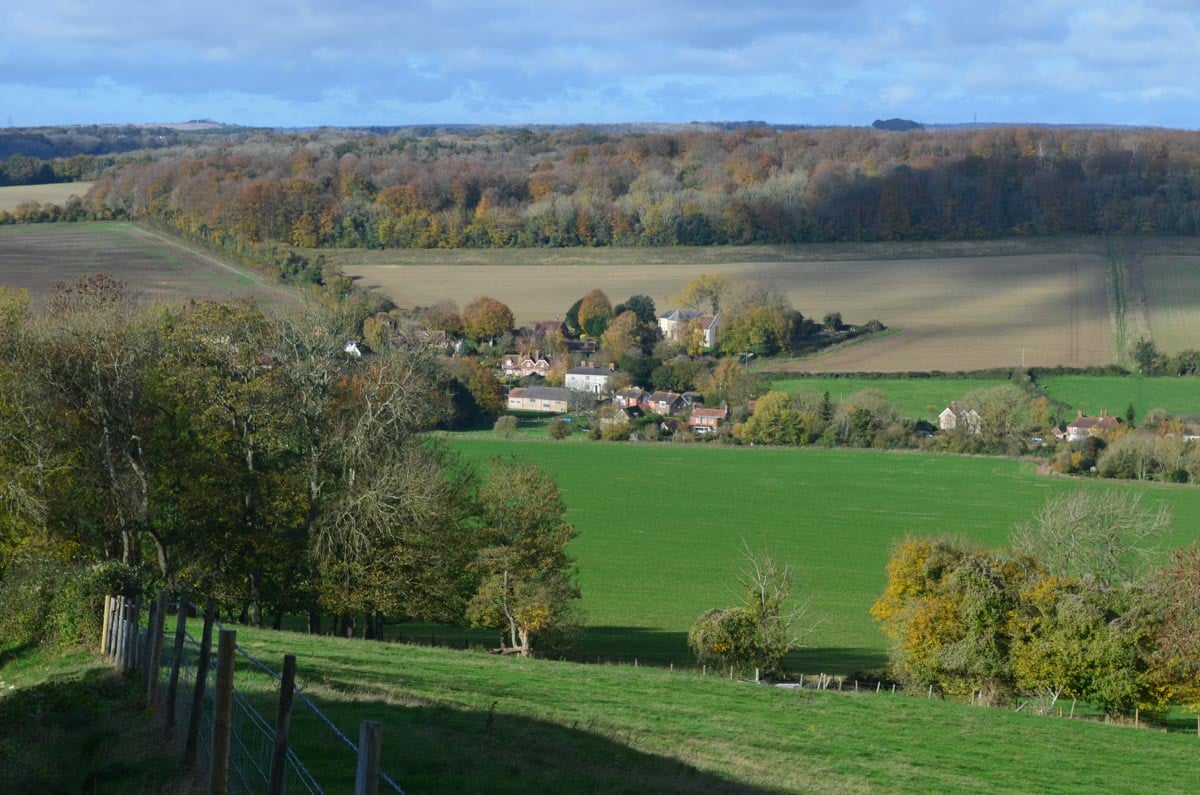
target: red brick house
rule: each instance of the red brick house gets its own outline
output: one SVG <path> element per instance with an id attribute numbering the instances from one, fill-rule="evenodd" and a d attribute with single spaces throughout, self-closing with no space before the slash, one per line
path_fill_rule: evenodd
<path id="1" fill-rule="evenodd" d="M 643 409 L 652 413 L 669 415 L 679 413 L 685 408 L 686 404 L 681 394 L 668 391 L 656 391 L 647 398 L 642 405 Z"/>
<path id="2" fill-rule="evenodd" d="M 531 357 L 518 354 L 508 354 L 504 356 L 502 369 L 506 376 L 515 376 L 526 377 L 532 375 L 537 375 L 544 378 L 553 367 L 553 363 L 539 353 Z"/>
<path id="3" fill-rule="evenodd" d="M 710 433 L 716 430 L 720 424 L 728 420 L 728 411 L 723 408 L 708 408 L 698 407 L 693 409 L 688 421 L 688 427 L 697 433 Z"/>
<path id="4" fill-rule="evenodd" d="M 1117 428 L 1121 421 L 1120 419 L 1110 416 L 1106 410 L 1102 410 L 1099 417 L 1091 417 L 1084 415 L 1083 411 L 1079 410 L 1077 418 L 1066 425 L 1066 436 L 1068 441 L 1078 441 L 1089 437 L 1098 436 L 1108 433 Z"/>

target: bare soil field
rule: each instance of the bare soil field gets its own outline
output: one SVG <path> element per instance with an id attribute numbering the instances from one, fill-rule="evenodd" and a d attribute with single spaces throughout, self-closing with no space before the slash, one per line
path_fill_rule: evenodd
<path id="1" fill-rule="evenodd" d="M 324 253 L 347 273 L 387 293 L 402 306 L 426 305 L 447 297 L 462 304 L 483 293 L 509 303 L 519 323 L 562 316 L 569 304 L 595 286 L 604 289 L 615 303 L 637 293 L 650 295 L 662 310 L 695 274 L 719 272 L 776 286 L 805 316 L 820 317 L 828 311 L 840 311 L 848 322 L 864 322 L 874 317 L 902 332 L 805 360 L 786 363 L 787 370 L 816 372 L 958 370 L 1021 365 L 1103 365 L 1113 361 L 1112 339 L 1103 242 L 1091 239 L 1056 239 L 1047 241 L 1012 241 L 788 247 L 462 251 L 345 251 Z"/>
<path id="2" fill-rule="evenodd" d="M 291 299 L 291 294 L 260 276 L 188 247 L 173 239 L 129 224 L 115 223 L 87 223 L 83 224 L 37 224 L 0 227 L 0 285 L 27 289 L 36 303 L 46 300 L 55 284 L 100 272 L 122 279 L 149 300 L 177 297 L 208 298 L 252 297 L 266 304 Z"/>
<path id="3" fill-rule="evenodd" d="M 0 187 L 0 211 L 11 211 L 24 201 L 35 201 L 42 204 L 47 203 L 61 205 L 72 195 L 83 197 L 92 186 L 93 182 L 75 182 L 50 184 Z"/>
<path id="4" fill-rule="evenodd" d="M 1142 280 L 1151 333 L 1158 350 L 1169 353 L 1176 353 L 1182 350 L 1200 348 L 1200 256 L 1147 256 L 1142 262 Z"/>

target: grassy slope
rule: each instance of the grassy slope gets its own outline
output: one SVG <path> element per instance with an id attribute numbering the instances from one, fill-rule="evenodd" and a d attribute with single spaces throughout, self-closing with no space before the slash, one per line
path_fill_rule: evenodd
<path id="1" fill-rule="evenodd" d="M 74 792 L 133 793 L 178 792 L 182 785 L 176 774 L 176 756 L 165 754 L 158 727 L 147 720 L 141 706 L 141 681 L 121 679 L 110 667 L 84 651 L 57 653 L 26 647 L 13 647 L 0 642 L 0 793 L 69 793 Z"/>
<path id="2" fill-rule="evenodd" d="M 772 381 L 771 388 L 791 393 L 810 391 L 822 392 L 828 391 L 834 401 L 846 398 L 863 389 L 876 389 L 882 391 L 891 402 L 895 404 L 904 415 L 914 419 L 923 418 L 935 423 L 938 414 L 952 401 L 960 399 L 969 392 L 976 389 L 986 389 L 1007 384 L 1004 380 L 937 378 L 899 379 L 829 378 L 797 378 Z"/>
<path id="3" fill-rule="evenodd" d="M 1101 483 L 1037 476 L 1031 463 L 999 459 L 844 450 L 736 448 L 695 445 L 653 445 L 519 441 L 456 437 L 451 444 L 470 459 L 482 461 L 497 454 L 518 454 L 554 473 L 579 534 L 571 549 L 577 558 L 589 627 L 578 654 L 687 664 L 686 631 L 698 614 L 707 608 L 735 604 L 741 538 L 797 565 L 802 594 L 811 596 L 815 628 L 808 647 L 789 660 L 794 671 L 850 672 L 879 667 L 884 663 L 884 642 L 866 611 L 884 585 L 886 561 L 892 542 L 907 535 L 958 534 L 988 545 L 1004 545 L 1012 524 L 1029 518 L 1050 494 L 1077 488 L 1109 488 L 1145 492 L 1148 503 L 1166 502 L 1175 509 L 1177 531 L 1167 544 L 1177 547 L 1195 538 L 1195 519 L 1200 516 L 1200 488 Z"/>
<path id="4" fill-rule="evenodd" d="M 277 668 L 284 652 L 298 655 L 298 682 L 346 733 L 354 735 L 359 719 L 379 719 L 384 723 L 384 769 L 410 792 L 750 792 L 783 791 L 871 792 L 1186 791 L 1193 788 L 1196 739 L 892 695 L 796 692 L 660 670 L 520 660 L 479 654 L 239 629 L 239 643 Z M 300 707 L 292 720 L 297 751 L 327 788 L 338 792 L 349 783 L 351 756 Z M 274 713 L 273 682 L 245 667 L 238 670 L 239 687 L 255 690 L 264 715 Z"/>
<path id="5" fill-rule="evenodd" d="M 1140 421 L 1150 410 L 1158 408 L 1180 415 L 1200 415 L 1200 383 L 1193 377 L 1150 377 L 1134 376 L 1118 377 L 1058 376 L 1038 381 L 1049 395 L 1091 415 L 1097 415 L 1104 409 L 1117 416 L 1123 416 L 1127 406 L 1132 402 Z"/>

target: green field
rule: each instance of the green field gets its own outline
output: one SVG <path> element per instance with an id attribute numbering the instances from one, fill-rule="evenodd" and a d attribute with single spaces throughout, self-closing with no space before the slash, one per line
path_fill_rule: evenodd
<path id="1" fill-rule="evenodd" d="M 945 378 L 881 379 L 853 378 L 815 378 L 776 379 L 770 387 L 792 394 L 809 391 L 823 392 L 828 391 L 835 402 L 846 398 L 863 389 L 876 389 L 882 391 L 903 415 L 915 419 L 923 418 L 935 423 L 937 416 L 951 401 L 960 399 L 969 392 L 976 389 L 986 389 L 1007 384 L 1007 380 Z"/>
<path id="2" fill-rule="evenodd" d="M 1078 376 L 1056 376 L 1039 380 L 1039 384 L 1050 396 L 1090 415 L 1097 415 L 1104 409 L 1114 415 L 1123 417 L 1127 406 L 1132 403 L 1139 421 L 1152 409 L 1162 409 L 1180 416 L 1200 415 L 1200 379 L 1189 377 L 1147 377 L 1133 375 L 1122 377 Z"/>
<path id="3" fill-rule="evenodd" d="M 1147 504 L 1167 503 L 1176 511 L 1176 529 L 1170 547 L 1193 541 L 1200 512 L 1200 488 L 1089 482 L 1036 475 L 1033 463 L 1003 459 L 848 450 L 735 448 L 702 445 L 569 443 L 495 440 L 484 436 L 454 438 L 452 447 L 479 462 L 496 455 L 518 454 L 554 473 L 579 534 L 571 549 L 577 558 L 589 631 L 576 652 L 581 655 L 690 664 L 685 633 L 702 610 L 735 604 L 740 540 L 794 563 L 800 573 L 801 594 L 810 598 L 814 627 L 808 647 L 789 658 L 791 670 L 814 673 L 877 669 L 885 663 L 885 642 L 866 612 L 883 587 L 890 544 L 908 535 L 955 534 L 989 545 L 1005 544 L 1012 524 L 1030 518 L 1050 494 L 1077 488 L 1111 488 L 1145 492 Z"/>

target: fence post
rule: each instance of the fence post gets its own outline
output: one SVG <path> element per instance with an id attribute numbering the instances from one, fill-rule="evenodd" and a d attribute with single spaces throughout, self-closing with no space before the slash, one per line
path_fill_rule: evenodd
<path id="1" fill-rule="evenodd" d="M 229 772 L 232 720 L 233 681 L 236 650 L 236 631 L 221 629 L 219 635 L 219 645 L 215 680 L 212 755 L 210 771 L 210 795 L 226 795 L 229 791 Z"/>
<path id="2" fill-rule="evenodd" d="M 152 651 L 154 625 L 157 618 L 158 599 L 150 603 L 146 636 L 144 643 L 140 647 L 140 656 L 143 662 L 141 669 L 142 670 L 143 688 L 147 694 L 147 700 L 149 696 L 150 673 L 152 668 L 150 659 Z M 150 708 L 149 699 L 145 707 Z"/>
<path id="3" fill-rule="evenodd" d="M 149 631 L 150 637 L 147 668 L 150 672 L 147 683 L 146 708 L 153 711 L 157 700 L 161 662 L 162 640 L 165 622 L 165 614 L 167 606 L 166 589 L 161 589 L 154 605 Z"/>
<path id="4" fill-rule="evenodd" d="M 197 666 L 196 677 L 184 754 L 184 767 L 189 768 L 194 764 L 196 747 L 200 725 L 203 702 L 206 686 L 207 674 L 211 651 L 212 629 L 215 618 L 215 600 L 210 598 L 206 605 L 203 633 Z"/>
<path id="5" fill-rule="evenodd" d="M 138 670 L 138 657 L 141 605 L 141 596 L 139 593 L 129 610 L 130 616 L 126 633 L 126 643 L 127 647 L 123 672 L 128 673 Z"/>
<path id="6" fill-rule="evenodd" d="M 268 795 L 282 795 L 286 765 L 291 712 L 294 693 L 294 684 L 296 669 L 296 657 L 288 653 L 284 659 L 277 714 L 268 788 Z"/>
<path id="7" fill-rule="evenodd" d="M 178 686 L 182 661 L 183 647 L 186 635 L 186 623 L 188 608 L 187 592 L 181 592 L 179 596 L 172 663 L 166 696 L 167 708 L 164 729 L 164 735 L 168 740 L 174 735 Z"/>
<path id="8" fill-rule="evenodd" d="M 125 596 L 117 596 L 114 612 L 114 620 L 116 624 L 113 640 L 112 658 L 118 671 L 123 670 L 123 652 L 124 648 L 123 641 L 126 625 L 125 619 L 126 615 L 125 602 Z"/>
<path id="9" fill-rule="evenodd" d="M 110 621 L 111 605 L 112 599 L 111 595 L 106 595 L 104 601 L 104 607 L 102 617 L 102 628 L 99 651 L 102 655 L 107 654 L 107 644 L 110 625 Z"/>
<path id="10" fill-rule="evenodd" d="M 378 795 L 379 776 L 381 760 L 381 722 L 375 721 L 363 720 L 360 725 L 360 737 L 358 747 L 358 759 L 354 795 Z"/>
<path id="11" fill-rule="evenodd" d="M 115 662 L 119 654 L 119 641 L 122 625 L 124 596 L 114 597 L 111 608 L 110 626 L 108 642 L 108 649 L 107 654 L 109 658 Z"/>

